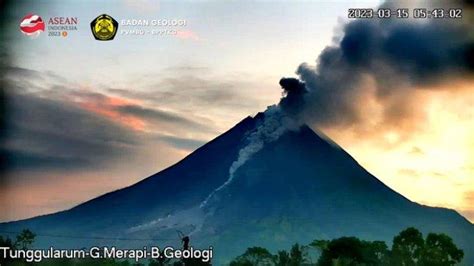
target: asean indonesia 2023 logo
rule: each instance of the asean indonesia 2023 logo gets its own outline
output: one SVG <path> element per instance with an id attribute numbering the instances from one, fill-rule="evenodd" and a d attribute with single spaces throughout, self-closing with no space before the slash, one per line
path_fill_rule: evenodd
<path id="1" fill-rule="evenodd" d="M 110 16 L 106 14 L 102 14 L 93 20 L 90 25 L 91 26 L 91 30 L 95 39 L 100 41 L 104 41 L 113 40 L 117 32 L 118 28 L 118 23 L 115 19 Z"/>
<path id="2" fill-rule="evenodd" d="M 39 36 L 41 32 L 45 32 L 45 24 L 40 16 L 39 16 L 35 14 L 27 14 L 22 20 L 20 24 L 20 29 L 22 33 L 33 38 L 35 38 Z"/>

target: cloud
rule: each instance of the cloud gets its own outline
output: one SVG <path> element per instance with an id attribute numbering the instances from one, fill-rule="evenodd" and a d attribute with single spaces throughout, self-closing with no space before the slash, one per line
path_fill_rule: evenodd
<path id="1" fill-rule="evenodd" d="M 294 78 L 282 78 L 279 83 L 283 90 L 284 94 L 279 104 L 281 107 L 289 113 L 299 113 L 302 107 L 304 106 L 305 102 L 304 98 L 308 92 L 304 83 Z"/>
<path id="2" fill-rule="evenodd" d="M 466 191 L 464 197 L 465 206 L 469 206 L 469 208 L 461 211 L 463 215 L 465 215 L 470 221 L 474 221 L 474 191 Z"/>
<path id="3" fill-rule="evenodd" d="M 67 80 L 64 78 L 51 71 L 39 71 L 20 67 L 7 65 L 0 66 L 0 70 L 5 81 L 9 81 L 22 82 L 30 80 L 39 81 L 43 81 L 50 80 L 57 83 L 67 83 Z"/>
<path id="4" fill-rule="evenodd" d="M 143 98 L 136 96 L 133 90 L 111 90 L 122 96 L 117 96 L 95 91 L 85 88 L 70 87 L 62 85 L 55 85 L 46 90 L 42 90 L 32 93 L 39 97 L 44 98 L 55 99 L 62 102 L 67 102 L 78 107 L 106 118 L 116 123 L 120 124 L 133 130 L 146 132 L 160 130 L 170 134 L 175 130 L 178 132 L 191 129 L 208 133 L 215 133 L 209 121 L 202 119 L 202 123 L 195 121 L 199 119 L 194 116 L 186 117 L 186 114 L 149 107 L 143 101 L 147 98 L 143 94 Z"/>
<path id="5" fill-rule="evenodd" d="M 41 72 L 34 70 L 13 66 L 3 66 L 0 68 L 1 76 L 1 82 L 4 87 L 18 92 L 22 92 L 38 90 L 44 89 L 46 81 L 45 78 L 46 75 Z"/>
<path id="6" fill-rule="evenodd" d="M 424 90 L 435 90 L 440 88 L 439 84 L 445 83 L 456 79 L 472 78 L 474 73 L 474 41 L 472 27 L 457 21 L 445 21 L 433 20 L 423 22 L 391 19 L 393 20 L 355 20 L 343 26 L 342 34 L 335 37 L 335 42 L 323 50 L 316 61 L 316 67 L 303 62 L 296 71 L 300 80 L 305 83 L 307 90 L 300 90 L 301 98 L 295 93 L 286 94 L 282 100 L 282 104 L 290 95 L 294 99 L 299 99 L 299 103 L 292 101 L 294 106 L 301 110 L 300 115 L 308 122 L 318 127 L 373 128 L 373 123 L 398 128 L 409 128 L 416 125 L 415 121 L 423 117 L 423 99 L 418 96 Z M 456 86 L 451 86 L 450 90 L 457 90 Z"/>
<path id="7" fill-rule="evenodd" d="M 160 8 L 160 1 L 158 0 L 123 0 L 122 3 L 127 9 L 132 9 L 136 12 L 145 13 L 154 13 L 159 12 Z"/>
<path id="8" fill-rule="evenodd" d="M 114 108 L 117 112 L 125 116 L 131 116 L 139 118 L 145 120 L 149 120 L 155 123 L 169 123 L 182 127 L 189 129 L 201 131 L 209 131 L 208 127 L 204 125 L 186 118 L 177 114 L 170 112 L 156 109 L 148 108 L 138 105 L 121 105 Z"/>
<path id="9" fill-rule="evenodd" d="M 43 73 L 34 70 L 13 66 L 2 66 L 1 70 L 4 76 L 8 76 L 10 79 L 13 78 L 21 78 L 28 79 L 32 78 L 39 79 L 43 79 Z"/>
<path id="10" fill-rule="evenodd" d="M 178 30 L 174 36 L 179 39 L 191 40 L 194 41 L 200 41 L 201 39 L 199 35 L 195 32 L 190 30 Z"/>
<path id="11" fill-rule="evenodd" d="M 184 67 L 178 68 L 173 72 L 159 78 L 157 82 L 152 76 L 147 79 L 153 81 L 143 85 L 145 89 L 135 89 L 109 88 L 108 92 L 118 95 L 158 105 L 164 105 L 185 110 L 194 110 L 202 108 L 207 109 L 212 108 L 227 109 L 253 109 L 260 104 L 258 96 L 255 92 L 258 82 L 252 82 L 240 79 L 240 77 L 233 78 L 229 77 L 212 77 L 201 72 L 206 71 L 205 68 Z"/>
<path id="12" fill-rule="evenodd" d="M 470 206 L 474 206 L 474 191 L 469 191 L 465 193 L 465 202 L 467 203 L 466 205 Z"/>
<path id="13" fill-rule="evenodd" d="M 251 74 L 233 73 L 225 75 L 217 74 L 206 67 L 187 65 L 181 65 L 168 68 L 157 74 L 145 74 L 131 84 L 120 88 L 104 86 L 108 95 L 130 99 L 138 101 L 140 106 L 146 109 L 162 111 L 178 115 L 185 119 L 206 126 L 207 130 L 201 126 L 195 127 L 188 123 L 177 124 L 178 131 L 168 129 L 170 122 L 153 120 L 153 126 L 155 130 L 161 130 L 162 134 L 203 139 L 209 139 L 214 136 L 232 126 L 243 117 L 260 111 L 278 99 L 279 95 L 277 91 L 273 89 L 274 85 L 266 84 Z"/>
<path id="14" fill-rule="evenodd" d="M 404 176 L 411 177 L 415 178 L 420 176 L 419 172 L 413 169 L 404 168 L 399 170 L 398 171 L 399 174 Z"/>
<path id="15" fill-rule="evenodd" d="M 420 148 L 416 146 L 413 146 L 409 152 L 409 154 L 416 155 L 423 155 L 425 154 L 423 150 Z"/>
<path id="16" fill-rule="evenodd" d="M 178 65 L 164 68 L 164 71 L 169 73 L 168 74 L 180 73 L 197 74 L 203 74 L 211 72 L 211 70 L 209 67 L 203 66 L 188 65 Z"/>
<path id="17" fill-rule="evenodd" d="M 464 216 L 473 223 L 474 223 L 474 210 L 461 210 L 462 215 Z"/>
<path id="18" fill-rule="evenodd" d="M 136 131 L 143 131 L 146 127 L 146 121 L 136 116 L 122 114 L 116 109 L 122 106 L 127 106 L 135 102 L 124 98 L 110 96 L 96 92 L 75 90 L 63 95 L 64 99 L 73 103 L 84 109 L 102 116 Z"/>
<path id="19" fill-rule="evenodd" d="M 137 136 L 127 129 L 108 120 L 76 107 L 53 100 L 40 98 L 29 95 L 22 95 L 15 93 L 9 93 L 7 102 L 8 114 L 5 128 L 6 132 L 5 140 L 2 146 L 2 150 L 7 159 L 7 170 L 16 169 L 79 169 L 99 167 L 103 162 L 111 160 L 118 155 L 131 151 L 138 142 Z"/>
<path id="20" fill-rule="evenodd" d="M 215 133 L 206 120 L 204 125 L 179 113 L 147 107 L 140 100 L 110 95 L 71 83 L 52 72 L 43 72 L 19 67 L 7 66 L 2 80 L 7 89 L 1 91 L 6 93 L 4 102 L 6 107 L 3 143 L 0 149 L 5 159 L 1 167 L 4 170 L 36 170 L 40 169 L 61 170 L 91 170 L 113 161 L 124 154 L 132 156 L 145 146 L 158 142 L 187 152 L 203 143 L 193 138 L 186 138 L 186 132 L 192 132 L 195 137 L 198 132 Z"/>
<path id="21" fill-rule="evenodd" d="M 202 140 L 183 138 L 178 137 L 174 136 L 160 135 L 156 135 L 155 138 L 157 140 L 162 141 L 178 149 L 189 151 L 192 151 L 206 143 L 206 141 Z"/>

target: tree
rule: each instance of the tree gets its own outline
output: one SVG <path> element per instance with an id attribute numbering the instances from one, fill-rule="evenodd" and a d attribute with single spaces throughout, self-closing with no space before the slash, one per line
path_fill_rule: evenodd
<path id="1" fill-rule="evenodd" d="M 387 264 L 389 257 L 389 251 L 387 246 L 385 242 L 381 241 L 362 241 L 362 243 L 363 260 L 366 265 L 382 265 Z"/>
<path id="2" fill-rule="evenodd" d="M 316 248 L 321 251 L 326 249 L 328 245 L 331 241 L 329 240 L 314 240 L 308 245 L 315 248 Z"/>
<path id="3" fill-rule="evenodd" d="M 0 237 L 0 245 L 1 247 L 5 247 L 14 248 L 14 245 L 12 241 L 9 237 L 3 238 L 1 235 Z"/>
<path id="4" fill-rule="evenodd" d="M 304 247 L 301 246 L 297 243 L 293 245 L 290 251 L 290 260 L 288 265 L 291 266 L 297 266 L 302 265 L 305 261 L 306 263 L 306 252 L 304 251 Z"/>
<path id="5" fill-rule="evenodd" d="M 321 266 L 343 265 L 355 265 L 360 264 L 363 260 L 363 256 L 362 243 L 358 238 L 354 237 L 340 237 L 342 238 L 335 239 L 331 241 L 327 244 L 326 249 L 323 249 L 320 257 L 317 264 Z"/>
<path id="6" fill-rule="evenodd" d="M 329 241 L 325 240 L 315 240 L 310 245 L 321 250 L 321 255 L 318 261 L 318 265 L 356 265 L 377 266 L 386 264 L 388 259 L 389 251 L 384 241 L 362 241 L 355 237 L 343 237 L 341 238 Z"/>
<path id="7" fill-rule="evenodd" d="M 33 243 L 36 236 L 35 234 L 28 229 L 24 229 L 16 238 L 15 245 L 16 248 L 24 250 L 29 249 Z"/>
<path id="8" fill-rule="evenodd" d="M 14 249 L 14 244 L 11 239 L 7 237 L 5 238 L 4 239 L 1 235 L 0 238 L 0 247 L 7 247 L 11 249 Z M 0 257 L 0 265 L 8 265 L 14 260 L 7 256 L 5 257 L 1 256 Z"/>
<path id="9" fill-rule="evenodd" d="M 398 233 L 400 235 L 395 236 L 393 242 L 391 258 L 391 264 L 396 265 L 413 266 L 417 265 L 421 257 L 424 247 L 424 241 L 422 233 L 415 228 L 410 227 Z"/>
<path id="10" fill-rule="evenodd" d="M 392 250 L 389 250 L 385 242 L 381 241 L 367 241 L 361 240 L 355 237 L 343 237 L 331 240 L 315 240 L 307 246 L 293 245 L 290 251 L 280 250 L 276 255 L 272 255 L 269 251 L 261 247 L 256 247 L 250 248 L 243 254 L 232 261 L 230 266 L 258 266 L 263 265 L 290 266 L 309 265 L 308 260 L 307 247 L 313 247 L 322 252 L 317 262 L 317 266 L 379 266 L 383 265 L 392 266 L 453 266 L 461 262 L 464 255 L 463 251 L 456 246 L 448 235 L 431 233 L 424 239 L 422 233 L 415 228 L 410 227 L 400 232 L 393 240 Z"/>
<path id="11" fill-rule="evenodd" d="M 273 260 L 274 258 L 272 254 L 266 249 L 261 247 L 252 247 L 247 249 L 245 253 L 239 256 L 233 260 L 230 264 L 232 266 L 260 266 L 272 265 Z"/>
<path id="12" fill-rule="evenodd" d="M 278 266 L 288 266 L 290 263 L 290 255 L 287 251 L 283 250 L 279 251 L 275 257 L 275 265 Z"/>
<path id="13" fill-rule="evenodd" d="M 440 234 L 430 233 L 427 237 L 425 243 L 424 249 L 422 253 L 421 260 L 421 265 L 426 266 L 449 266 L 454 265 L 460 262 L 464 255 L 463 251 L 457 248 L 457 247 L 449 236 L 445 234 Z"/>

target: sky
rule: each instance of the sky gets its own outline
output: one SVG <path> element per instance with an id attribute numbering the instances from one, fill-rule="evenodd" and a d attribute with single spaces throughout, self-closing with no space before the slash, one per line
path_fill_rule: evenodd
<path id="1" fill-rule="evenodd" d="M 5 101 L 4 140 L 1 147 L 7 161 L 0 185 L 0 221 L 16 220 L 66 209 L 104 193 L 131 185 L 177 162 L 198 147 L 222 133 L 249 115 L 254 115 L 281 99 L 280 77 L 308 78 L 301 74 L 301 64 L 307 62 L 308 69 L 318 64 L 318 57 L 329 46 L 337 44 L 348 22 L 347 13 L 348 8 L 379 6 L 381 1 L 185 1 L 141 1 L 44 1 L 20 1 L 4 14 L 1 60 Z M 474 222 L 474 99 L 472 72 L 464 75 L 450 75 L 436 82 L 397 84 L 397 92 L 388 99 L 377 97 L 377 82 L 371 77 L 364 77 L 352 102 L 359 115 L 357 122 L 339 123 L 309 119 L 307 124 L 322 131 L 344 148 L 363 166 L 388 186 L 412 200 L 426 205 L 453 208 Z M 186 19 L 186 26 L 176 28 L 176 34 L 164 36 L 133 36 L 121 34 L 122 25 L 114 40 L 103 42 L 93 39 L 88 23 L 104 12 L 119 21 L 123 19 Z M 78 18 L 77 31 L 70 31 L 67 37 L 50 37 L 46 32 L 34 39 L 23 35 L 19 29 L 20 19 L 30 12 L 40 15 L 44 20 L 57 16 Z M 386 120 L 384 114 L 389 108 L 399 114 L 400 120 Z M 318 108 L 309 108 L 309 117 L 317 117 Z M 321 114 L 329 119 L 329 112 Z M 466 23 L 466 18 L 455 23 Z"/>

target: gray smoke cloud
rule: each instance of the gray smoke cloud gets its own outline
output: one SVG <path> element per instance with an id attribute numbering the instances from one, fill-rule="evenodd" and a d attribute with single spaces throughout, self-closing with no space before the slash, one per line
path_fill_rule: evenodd
<path id="1" fill-rule="evenodd" d="M 357 20 L 344 25 L 342 34 L 333 45 L 326 47 L 318 57 L 316 67 L 304 63 L 299 66 L 296 72 L 300 80 L 283 78 L 280 83 L 284 91 L 284 96 L 280 102 L 281 106 L 303 117 L 304 120 L 317 126 L 347 126 L 361 122 L 366 114 L 360 112 L 364 103 L 363 91 L 367 86 L 367 80 L 371 80 L 374 88 L 373 96 L 383 107 L 383 122 L 392 123 L 411 115 L 416 110 L 411 101 L 411 93 L 416 89 L 431 89 L 437 84 L 455 77 L 472 76 L 474 69 L 474 33 L 472 25 L 462 20 L 439 20 L 433 19 L 421 21 L 393 19 L 387 20 L 373 19 L 371 20 Z M 464 9 L 466 17 L 469 9 Z"/>
<path id="2" fill-rule="evenodd" d="M 308 92 L 308 91 L 304 83 L 294 78 L 282 78 L 279 83 L 283 90 L 283 96 L 280 101 L 279 105 L 286 113 L 291 115 L 298 114 L 301 109 L 304 105 L 305 100 L 304 98 Z"/>

